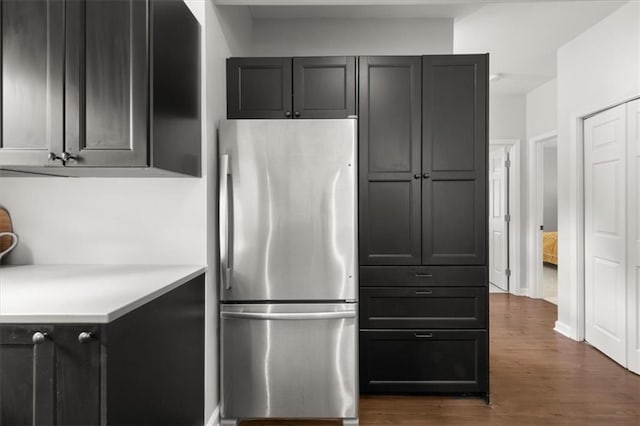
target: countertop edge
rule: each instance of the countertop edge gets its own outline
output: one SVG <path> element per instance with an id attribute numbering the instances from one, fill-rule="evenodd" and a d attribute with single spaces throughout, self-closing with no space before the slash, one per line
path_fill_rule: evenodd
<path id="1" fill-rule="evenodd" d="M 199 269 L 179 279 L 172 283 L 160 288 L 155 291 L 144 296 L 143 297 L 117 309 L 107 314 L 105 323 L 109 323 L 114 321 L 130 312 L 155 299 L 165 294 L 206 272 L 206 267 L 200 267 Z"/>
<path id="2" fill-rule="evenodd" d="M 202 266 L 194 265 L 194 270 L 178 279 L 159 288 L 110 312 L 102 313 L 78 313 L 72 314 L 44 313 L 35 315 L 31 314 L 12 314 L 0 313 L 0 325 L 15 324 L 47 324 L 51 323 L 58 324 L 108 324 L 163 295 L 175 289 L 197 277 L 207 272 L 207 266 Z"/>

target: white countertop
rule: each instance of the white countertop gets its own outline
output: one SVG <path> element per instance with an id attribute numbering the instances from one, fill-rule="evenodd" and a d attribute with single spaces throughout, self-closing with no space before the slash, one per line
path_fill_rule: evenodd
<path id="1" fill-rule="evenodd" d="M 27 265 L 25 266 L 1 266 L 0 271 L 0 323 L 108 323 L 187 282 L 205 272 L 205 267 L 193 265 Z"/>

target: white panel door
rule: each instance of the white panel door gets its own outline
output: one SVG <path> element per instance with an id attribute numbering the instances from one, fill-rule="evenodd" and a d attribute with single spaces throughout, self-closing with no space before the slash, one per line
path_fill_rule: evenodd
<path id="1" fill-rule="evenodd" d="M 628 291 L 627 295 L 628 359 L 628 368 L 640 375 L 640 99 L 627 104 L 627 142 L 628 160 L 627 164 L 628 186 L 628 208 L 627 212 L 628 236 L 628 268 L 627 285 Z"/>
<path id="2" fill-rule="evenodd" d="M 626 225 L 625 221 L 626 211 L 626 175 L 625 171 L 626 157 L 626 106 L 622 105 L 601 113 L 584 121 L 585 161 L 585 339 L 591 344 L 623 366 L 627 366 L 626 347 Z"/>
<path id="3" fill-rule="evenodd" d="M 490 269 L 489 278 L 491 283 L 508 292 L 508 278 L 505 271 L 508 269 L 508 222 L 506 222 L 505 217 L 508 212 L 508 173 L 505 164 L 508 158 L 507 147 L 500 146 L 498 147 L 493 147 L 490 151 L 489 184 L 490 210 L 490 239 L 489 246 L 490 254 L 489 259 Z"/>

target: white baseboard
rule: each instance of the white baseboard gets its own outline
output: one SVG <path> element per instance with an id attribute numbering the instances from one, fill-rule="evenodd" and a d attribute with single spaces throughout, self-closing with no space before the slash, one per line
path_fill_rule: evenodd
<path id="1" fill-rule="evenodd" d="M 213 412 L 209 418 L 206 423 L 206 426 L 219 426 L 219 416 L 220 406 L 218 405 Z"/>
<path id="2" fill-rule="evenodd" d="M 574 340 L 576 340 L 573 336 L 572 330 L 571 327 L 559 321 L 556 321 L 555 324 L 554 331 L 555 331 L 565 336 Z"/>

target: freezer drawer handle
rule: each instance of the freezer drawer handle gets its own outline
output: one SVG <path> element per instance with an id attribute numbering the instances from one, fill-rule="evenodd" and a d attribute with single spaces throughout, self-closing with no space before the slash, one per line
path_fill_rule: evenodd
<path id="1" fill-rule="evenodd" d="M 243 312 L 221 312 L 221 318 L 253 319 L 260 320 L 314 320 L 335 319 L 356 318 L 356 311 L 345 311 L 343 312 L 321 312 L 299 313 L 265 313 Z"/>
<path id="2" fill-rule="evenodd" d="M 415 332 L 414 337 L 419 338 L 432 338 L 433 336 L 433 334 L 431 333 L 427 333 L 419 334 L 421 333 L 416 333 Z"/>
<path id="3" fill-rule="evenodd" d="M 219 186 L 219 228 L 220 250 L 220 275 L 222 284 L 228 291 L 231 287 L 231 246 L 232 228 L 230 224 L 231 217 L 230 210 L 230 196 L 229 185 L 231 172 L 229 162 L 229 154 L 220 155 Z"/>
<path id="4" fill-rule="evenodd" d="M 431 278 L 434 276 L 430 273 L 425 273 L 417 272 L 416 275 L 416 277 L 423 278 Z"/>
<path id="5" fill-rule="evenodd" d="M 432 290 L 419 290 L 414 292 L 416 293 L 414 294 L 419 295 L 431 295 L 433 293 Z"/>

